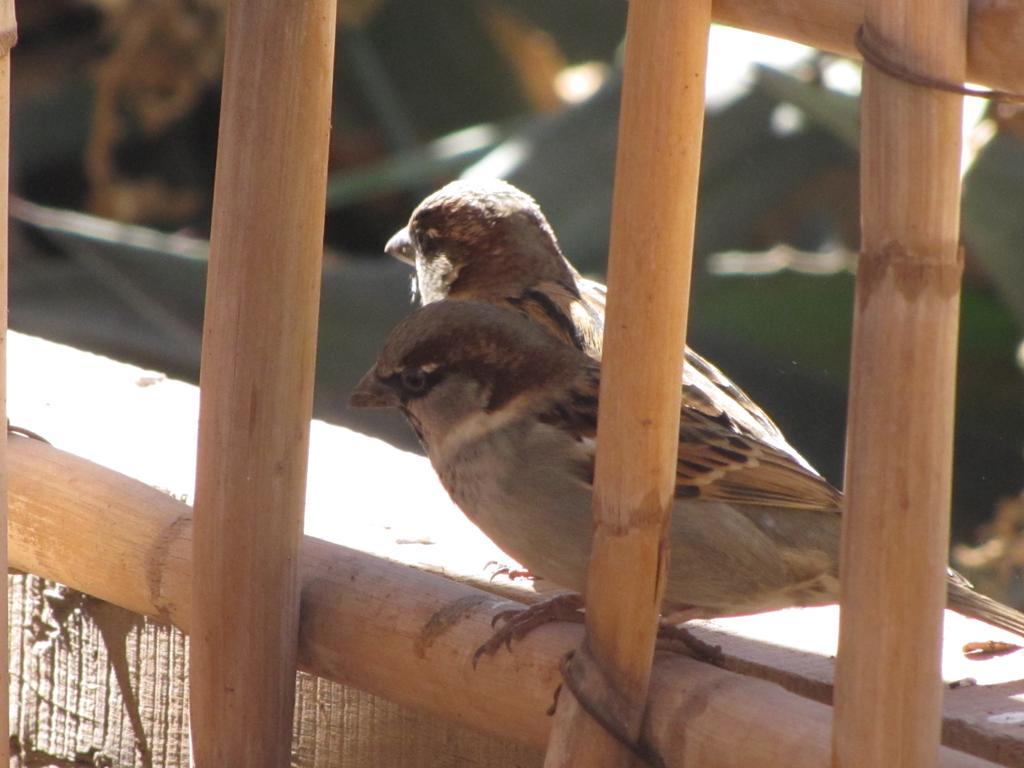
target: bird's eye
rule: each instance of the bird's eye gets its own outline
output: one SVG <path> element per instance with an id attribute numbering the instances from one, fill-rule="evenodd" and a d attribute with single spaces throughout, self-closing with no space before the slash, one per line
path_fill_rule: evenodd
<path id="1" fill-rule="evenodd" d="M 411 394 L 420 394 L 426 389 L 428 381 L 426 373 L 420 368 L 406 368 L 401 373 L 401 380 L 404 389 Z"/>

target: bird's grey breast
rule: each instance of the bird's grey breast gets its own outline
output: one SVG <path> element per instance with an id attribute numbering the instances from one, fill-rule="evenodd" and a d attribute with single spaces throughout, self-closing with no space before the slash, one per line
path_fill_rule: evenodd
<path id="1" fill-rule="evenodd" d="M 839 517 L 833 510 L 804 510 L 709 501 L 677 500 L 670 525 L 671 556 L 665 600 L 667 611 L 674 611 L 680 605 L 701 607 L 722 614 L 755 612 L 798 605 L 815 605 L 834 602 L 837 590 Z"/>
<path id="2" fill-rule="evenodd" d="M 568 434 L 532 417 L 507 423 L 453 449 L 435 468 L 456 505 L 498 546 L 537 575 L 570 589 L 583 590 L 591 533 L 590 488 L 584 476 L 585 447 Z"/>

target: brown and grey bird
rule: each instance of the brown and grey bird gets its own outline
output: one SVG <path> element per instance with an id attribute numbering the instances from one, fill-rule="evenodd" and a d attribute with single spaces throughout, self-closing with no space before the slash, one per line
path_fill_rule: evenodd
<path id="1" fill-rule="evenodd" d="M 496 544 L 540 577 L 582 593 L 589 556 L 600 364 L 514 310 L 476 301 L 442 300 L 418 310 L 392 330 L 374 367 L 364 376 L 350 399 L 355 407 L 394 407 L 402 410 L 420 438 L 436 472 L 455 503 Z M 662 614 L 721 616 L 833 603 L 838 597 L 838 560 L 842 495 L 786 451 L 750 435 L 740 435 L 720 418 L 685 404 L 681 413 L 675 501 L 669 529 L 671 556 Z M 951 572 L 948 584 L 949 608 L 1024 636 L 1024 615 L 974 591 L 966 581 Z"/>
<path id="2" fill-rule="evenodd" d="M 606 289 L 602 284 L 582 277 L 564 256 L 552 228 L 534 199 L 509 183 L 495 179 L 469 179 L 452 182 L 424 199 L 413 212 L 408 224 L 393 236 L 384 249 L 388 254 L 415 267 L 415 289 L 424 305 L 447 298 L 470 299 L 489 302 L 519 311 L 567 343 L 596 359 L 601 359 Z M 708 360 L 686 347 L 682 377 L 684 404 L 711 417 L 721 419 L 740 435 L 756 438 L 785 452 L 810 470 L 810 465 L 790 446 L 779 427 L 748 395 Z"/>

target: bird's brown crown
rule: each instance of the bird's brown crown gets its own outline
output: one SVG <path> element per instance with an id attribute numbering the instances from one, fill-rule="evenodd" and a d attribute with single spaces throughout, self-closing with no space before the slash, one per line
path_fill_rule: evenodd
<path id="1" fill-rule="evenodd" d="M 559 248 L 555 234 L 534 199 L 512 185 L 497 179 L 459 180 L 447 185 L 422 201 L 412 214 L 408 228 L 411 239 L 426 265 L 443 264 L 444 269 L 456 271 L 458 275 L 444 281 L 452 295 L 472 296 L 486 293 L 488 289 L 551 280 L 572 283 L 573 275 Z"/>
<path id="2" fill-rule="evenodd" d="M 392 331 L 378 359 L 375 372 L 381 380 L 410 369 L 446 374 L 461 373 L 488 385 L 492 391 L 490 408 L 497 407 L 518 395 L 530 390 L 570 382 L 581 366 L 589 364 L 588 358 L 558 341 L 546 331 L 517 312 L 482 302 L 453 299 L 432 303 L 414 312 Z"/>

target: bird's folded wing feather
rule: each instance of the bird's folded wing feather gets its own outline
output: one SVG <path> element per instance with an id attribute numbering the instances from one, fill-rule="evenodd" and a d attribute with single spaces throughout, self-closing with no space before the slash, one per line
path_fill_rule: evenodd
<path id="1" fill-rule="evenodd" d="M 784 451 L 748 436 L 736 434 L 719 420 L 684 407 L 681 420 L 676 492 L 678 496 L 737 503 L 807 509 L 838 510 L 841 496 L 829 483 Z"/>
<path id="2" fill-rule="evenodd" d="M 681 412 L 680 435 L 676 477 L 676 496 L 741 504 L 839 512 L 841 494 L 821 477 L 784 451 L 731 429 L 729 418 L 711 416 L 684 403 Z M 595 362 L 576 380 L 569 393 L 569 400 L 552 403 L 541 417 L 542 421 L 559 426 L 582 440 L 593 444 L 596 434 L 600 368 Z M 593 455 L 586 474 L 593 478 Z"/>
<path id="3" fill-rule="evenodd" d="M 684 351 L 685 366 L 683 376 L 684 382 L 682 394 L 684 405 L 711 417 L 728 417 L 734 430 L 772 444 L 784 450 L 789 447 L 781 430 L 761 407 L 716 366 L 687 346 Z M 594 323 L 593 317 L 599 318 L 600 327 L 596 328 L 598 350 L 600 346 L 600 335 L 603 331 L 603 317 L 606 305 L 606 289 L 604 285 L 576 275 L 582 301 L 572 301 L 567 295 L 563 298 L 577 327 L 586 327 Z M 799 464 L 809 467 L 802 458 L 796 457 Z"/>

